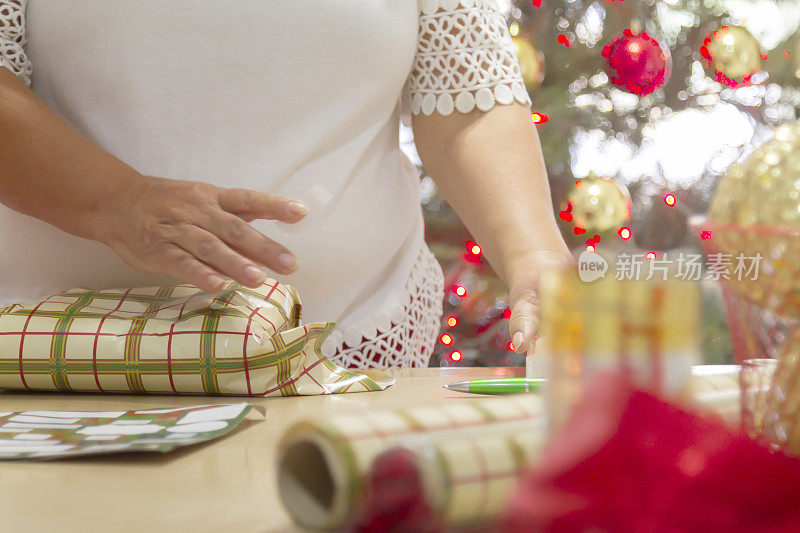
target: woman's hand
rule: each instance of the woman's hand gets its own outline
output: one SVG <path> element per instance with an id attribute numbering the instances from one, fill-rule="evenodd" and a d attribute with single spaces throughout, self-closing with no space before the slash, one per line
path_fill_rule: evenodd
<path id="1" fill-rule="evenodd" d="M 296 258 L 288 249 L 261 234 L 246 222 L 258 219 L 268 219 L 295 224 L 305 216 L 308 208 L 300 201 L 255 191 L 222 188 L 203 183 L 138 175 L 131 177 L 104 207 L 98 210 L 94 218 L 91 238 L 107 244 L 130 266 L 145 271 L 169 275 L 192 284 L 209 293 L 219 292 L 224 286 L 225 278 L 231 278 L 249 287 L 258 287 L 266 278 L 263 266 L 279 274 L 289 274 L 298 268 Z"/>
<path id="2" fill-rule="evenodd" d="M 72 129 L 8 69 L 0 69 L 0 203 L 14 210 L 47 222 L 68 233 L 107 244 L 127 263 L 137 269 L 170 275 L 212 293 L 224 288 L 224 278 L 229 277 L 253 288 L 266 278 L 262 265 L 282 275 L 297 269 L 297 260 L 287 249 L 264 236 L 246 223 L 259 218 L 291 223 L 300 222 L 308 209 L 300 202 L 259 192 L 221 188 L 201 183 L 144 176 Z"/>
<path id="3" fill-rule="evenodd" d="M 510 280 L 509 308 L 511 309 L 511 317 L 509 323 L 509 331 L 514 350 L 518 353 L 524 353 L 532 347 L 538 330 L 538 300 L 537 293 L 541 276 L 545 271 L 572 261 L 571 255 L 565 251 L 540 250 L 524 256 L 516 260 Z"/>

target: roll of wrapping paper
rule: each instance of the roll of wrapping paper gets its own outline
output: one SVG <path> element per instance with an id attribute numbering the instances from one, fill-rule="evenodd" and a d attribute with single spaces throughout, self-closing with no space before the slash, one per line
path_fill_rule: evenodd
<path id="1" fill-rule="evenodd" d="M 693 399 L 695 404 L 700 410 L 717 415 L 725 421 L 729 426 L 737 428 L 741 425 L 740 378 L 740 365 L 701 365 L 693 367 L 690 381 L 682 393 L 681 397 Z"/>
<path id="2" fill-rule="evenodd" d="M 581 281 L 577 268 L 565 267 L 544 273 L 540 289 L 541 311 L 541 339 L 537 346 L 536 357 L 542 358 L 548 383 L 544 389 L 549 424 L 553 429 L 562 423 L 589 380 L 599 371 L 629 370 L 637 386 L 670 398 L 683 389 L 689 380 L 692 366 L 699 362 L 699 292 L 697 283 L 673 278 L 648 280 L 647 262 L 644 263 L 639 279 L 619 280 L 610 275 L 592 282 Z"/>
<path id="3" fill-rule="evenodd" d="M 424 499 L 437 518 L 449 524 L 473 524 L 494 518 L 503 510 L 521 472 L 535 460 L 546 439 L 543 399 L 537 394 L 523 394 L 499 398 L 466 400 L 442 406 L 408 408 L 357 413 L 308 420 L 295 425 L 283 436 L 278 453 L 278 472 L 279 494 L 286 509 L 298 525 L 312 529 L 337 529 L 350 527 L 367 512 L 368 476 L 376 461 L 399 449 L 405 450 L 418 470 Z M 719 371 L 707 370 L 698 372 L 683 391 L 693 395 L 698 404 L 727 418 L 739 405 L 738 367 L 726 366 Z"/>

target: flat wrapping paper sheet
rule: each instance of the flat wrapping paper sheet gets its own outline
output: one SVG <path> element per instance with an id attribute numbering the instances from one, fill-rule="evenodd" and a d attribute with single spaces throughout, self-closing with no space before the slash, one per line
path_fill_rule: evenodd
<path id="1" fill-rule="evenodd" d="M 313 529 L 351 528 L 367 506 L 368 478 L 377 460 L 401 448 L 409 453 L 423 482 L 425 499 L 432 510 L 448 524 L 472 524 L 493 519 L 504 509 L 522 471 L 535 461 L 547 438 L 543 399 L 538 393 L 500 397 L 451 400 L 441 405 L 344 414 L 332 417 L 310 419 L 294 426 L 283 436 L 278 455 L 279 494 L 286 509 L 298 525 Z M 738 367 L 733 365 L 695 367 L 684 396 L 693 400 L 699 408 L 718 414 L 730 423 L 738 423 L 739 394 Z"/>
<path id="2" fill-rule="evenodd" d="M 124 452 L 167 452 L 179 447 L 187 446 L 211 440 L 229 433 L 243 420 L 253 406 L 246 403 L 209 405 L 170 409 L 155 409 L 132 411 L 71 412 L 63 411 L 30 411 L 10 413 L 6 412 L 0 413 L 0 459 L 50 459 Z"/>
<path id="3" fill-rule="evenodd" d="M 382 390 L 394 383 L 394 379 L 375 371 L 351 371 L 338 366 L 322 353 L 322 345 L 336 325 L 332 322 L 302 324 L 300 299 L 294 288 L 271 279 L 253 290 L 231 281 L 222 292 L 211 296 L 190 285 L 126 289 L 72 289 L 36 302 L 14 304 L 0 309 L 0 388 L 23 390 L 47 390 L 94 392 L 267 396 L 311 395 Z"/>

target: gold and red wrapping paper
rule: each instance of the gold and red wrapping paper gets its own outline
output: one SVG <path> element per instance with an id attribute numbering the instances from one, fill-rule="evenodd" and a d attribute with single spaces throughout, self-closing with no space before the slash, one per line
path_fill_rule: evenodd
<path id="1" fill-rule="evenodd" d="M 566 267 L 545 273 L 540 289 L 541 311 L 541 338 L 536 351 L 548 382 L 544 390 L 549 424 L 554 428 L 561 424 L 591 378 L 599 372 L 624 369 L 630 372 L 637 387 L 673 398 L 689 381 L 692 366 L 700 362 L 699 337 L 699 288 L 697 283 L 674 278 L 660 279 L 658 273 L 649 281 L 646 261 L 639 279 L 618 280 L 610 275 L 592 282 L 582 282 L 575 267 Z"/>
<path id="2" fill-rule="evenodd" d="M 279 492 L 284 506 L 298 525 L 312 529 L 335 529 L 352 527 L 368 510 L 368 478 L 378 459 L 403 449 L 420 474 L 425 502 L 439 519 L 450 524 L 473 524 L 493 519 L 504 509 L 521 472 L 536 460 L 547 439 L 542 398 L 536 393 L 498 398 L 478 398 L 434 406 L 363 412 L 311 419 L 295 425 L 283 436 L 278 452 Z M 738 367 L 726 366 L 719 368 L 698 367 L 682 394 L 692 395 L 698 407 L 721 415 L 733 425 L 738 425 L 739 390 Z"/>
<path id="3" fill-rule="evenodd" d="M 322 344 L 335 327 L 335 323 L 301 323 L 301 302 L 294 288 L 269 279 L 259 287 L 251 290 L 231 281 L 223 291 L 213 296 L 189 285 L 144 288 L 95 290 L 79 289 L 65 291 L 38 302 L 14 304 L 0 309 L 0 388 L 30 390 L 264 396 L 310 395 L 383 390 L 395 380 L 378 372 L 354 372 L 338 366 L 322 354 Z"/>

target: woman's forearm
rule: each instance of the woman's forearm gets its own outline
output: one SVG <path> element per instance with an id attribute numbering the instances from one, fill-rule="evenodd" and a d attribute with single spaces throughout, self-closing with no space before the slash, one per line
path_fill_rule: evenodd
<path id="1" fill-rule="evenodd" d="M 480 245 L 489 261 L 510 288 L 509 305 L 512 311 L 509 326 L 514 349 L 521 353 L 528 350 L 534 342 L 538 318 L 537 291 L 541 272 L 553 265 L 570 260 L 569 252 L 555 223 L 546 173 L 537 133 L 531 122 L 527 106 L 515 105 L 497 107 L 486 113 L 477 111 L 464 115 L 438 116 L 419 116 L 414 119 L 415 138 L 423 163 L 434 179 L 441 193 L 455 210 Z"/>
<path id="2" fill-rule="evenodd" d="M 537 133 L 526 107 L 519 105 L 497 107 L 487 113 L 477 111 L 464 115 L 439 116 L 419 116 L 414 118 L 414 131 L 418 149 L 426 169 L 434 179 L 442 195 L 455 210 L 480 245 L 489 261 L 501 277 L 511 286 L 517 273 L 526 270 L 526 261 L 535 256 L 549 253 L 565 256 L 569 253 L 555 223 L 546 172 Z"/>
<path id="3" fill-rule="evenodd" d="M 10 208 L 45 221 L 67 232 L 86 238 L 94 238 L 96 225 L 93 220 L 103 202 L 114 196 L 126 181 L 137 175 L 136 171 L 78 134 L 7 69 L 0 67 L 0 202 Z"/>

